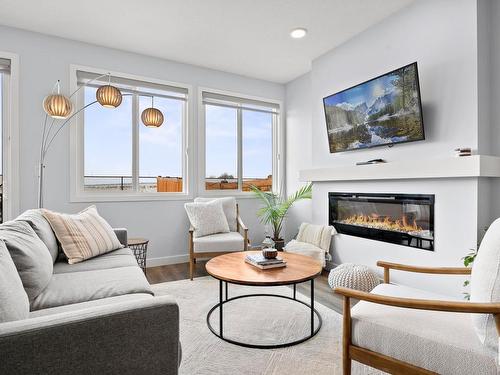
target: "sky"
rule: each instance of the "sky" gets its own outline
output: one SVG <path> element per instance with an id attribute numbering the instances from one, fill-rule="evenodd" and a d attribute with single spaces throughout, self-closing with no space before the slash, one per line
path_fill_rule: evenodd
<path id="1" fill-rule="evenodd" d="M 397 77 L 394 75 L 386 75 L 365 83 L 343 91 L 341 92 L 325 98 L 325 104 L 331 106 L 343 103 L 349 103 L 356 106 L 365 102 L 369 108 L 378 97 L 383 95 L 386 90 L 392 88 L 391 82 Z"/>
<path id="2" fill-rule="evenodd" d="M 96 104 L 85 109 L 85 175 L 120 175 L 132 176 L 132 98 L 124 95 L 122 103 L 117 109 L 108 109 Z M 182 176 L 182 122 L 183 102 L 175 99 L 155 98 L 154 106 L 164 113 L 164 122 L 161 127 L 151 129 L 139 124 L 139 162 L 140 176 Z M 224 173 L 237 175 L 237 148 L 236 109 L 207 105 L 206 122 L 207 170 L 206 176 L 219 176 Z M 243 178 L 266 177 L 272 173 L 272 114 L 243 110 Z M 85 104 L 95 101 L 95 88 L 85 87 Z M 141 97 L 139 101 L 140 111 L 151 106 L 151 97 Z"/>

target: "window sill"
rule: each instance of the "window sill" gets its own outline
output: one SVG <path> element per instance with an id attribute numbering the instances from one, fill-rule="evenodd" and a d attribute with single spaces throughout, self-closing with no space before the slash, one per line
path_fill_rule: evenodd
<path id="1" fill-rule="evenodd" d="M 186 193 L 135 193 L 113 194 L 98 194 L 81 193 L 72 195 L 69 201 L 73 203 L 84 202 L 125 202 L 148 201 L 188 201 L 193 199 L 193 195 Z"/>

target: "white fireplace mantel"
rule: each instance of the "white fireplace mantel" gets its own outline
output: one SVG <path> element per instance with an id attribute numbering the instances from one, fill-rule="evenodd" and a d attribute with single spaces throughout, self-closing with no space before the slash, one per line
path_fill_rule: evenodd
<path id="1" fill-rule="evenodd" d="M 423 159 L 403 161 L 397 161 L 378 164 L 356 166 L 356 165 L 343 166 L 328 168 L 307 169 L 299 171 L 299 179 L 302 181 L 309 181 L 313 182 L 328 181 L 382 180 L 399 179 L 425 179 L 448 178 L 489 177 L 500 177 L 500 157 L 481 155 L 475 155 L 467 157 L 453 157 L 438 159 Z"/>

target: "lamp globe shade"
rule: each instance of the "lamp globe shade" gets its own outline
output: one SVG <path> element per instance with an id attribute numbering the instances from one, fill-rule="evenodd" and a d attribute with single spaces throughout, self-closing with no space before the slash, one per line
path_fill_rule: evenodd
<path id="1" fill-rule="evenodd" d="M 58 119 L 65 119 L 71 114 L 73 107 L 72 102 L 66 96 L 59 94 L 51 94 L 46 97 L 43 102 L 43 107 L 46 114 L 53 118 Z"/>
<path id="2" fill-rule="evenodd" d="M 164 121 L 164 117 L 161 111 L 155 108 L 151 107 L 144 110 L 141 115 L 141 119 L 143 123 L 146 127 L 156 128 L 161 126 L 162 125 Z"/>
<path id="3" fill-rule="evenodd" d="M 105 85 L 100 87 L 96 92 L 96 99 L 103 107 L 110 108 L 116 108 L 121 104 L 122 100 L 122 95 L 119 89 L 113 86 L 109 85 Z"/>

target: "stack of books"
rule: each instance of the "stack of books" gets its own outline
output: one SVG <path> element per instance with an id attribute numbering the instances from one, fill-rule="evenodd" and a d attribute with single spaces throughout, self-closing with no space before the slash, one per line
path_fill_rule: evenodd
<path id="1" fill-rule="evenodd" d="M 285 267 L 286 263 L 282 258 L 278 257 L 271 259 L 267 259 L 261 254 L 250 254 L 246 256 L 245 261 L 246 262 L 258 268 L 263 269 L 267 269 Z"/>

